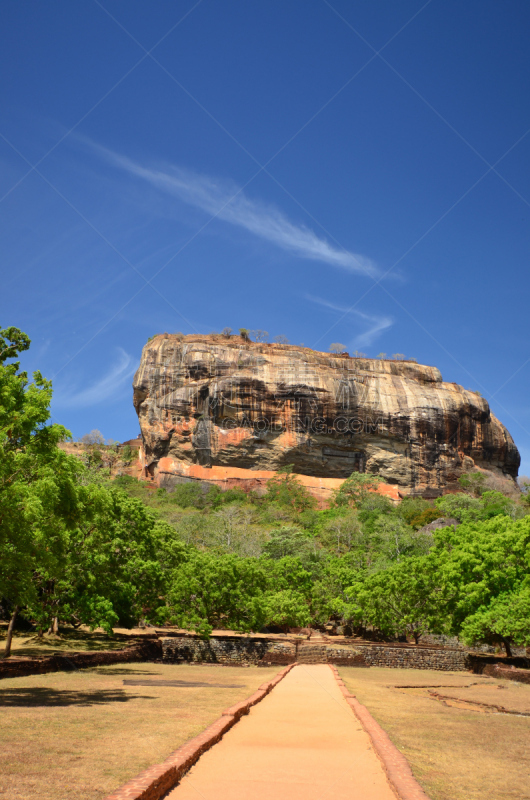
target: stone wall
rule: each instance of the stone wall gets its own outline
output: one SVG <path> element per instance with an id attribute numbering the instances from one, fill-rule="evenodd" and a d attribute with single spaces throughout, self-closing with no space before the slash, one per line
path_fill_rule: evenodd
<path id="1" fill-rule="evenodd" d="M 369 666 L 400 668 L 427 669 L 449 671 L 461 671 L 469 669 L 467 652 L 459 649 L 440 648 L 410 645 L 403 645 L 399 646 L 386 644 L 360 644 L 356 642 L 355 649 L 361 652 Z"/>
<path id="2" fill-rule="evenodd" d="M 163 661 L 167 663 L 212 663 L 247 666 L 254 665 L 291 664 L 298 660 L 298 655 L 309 643 L 286 641 L 271 640 L 263 638 L 227 636 L 213 637 L 206 642 L 197 637 L 183 636 L 179 637 L 168 637 L 162 640 Z M 352 642 L 332 644 L 328 643 L 320 648 L 323 652 L 319 663 L 329 663 L 345 666 L 371 666 L 458 671 L 469 669 L 469 653 L 459 649 L 407 645 L 377 644 Z"/>
<path id="3" fill-rule="evenodd" d="M 421 638 L 422 645 L 433 645 L 463 650 L 470 652 L 469 646 L 460 641 L 456 636 L 439 635 L 431 634 L 424 634 Z M 499 657 L 499 645 L 494 646 L 480 643 L 474 643 L 472 649 L 474 653 L 480 653 L 492 655 Z M 512 646 L 511 650 L 514 657 L 526 657 L 526 647 Z"/>
<path id="4" fill-rule="evenodd" d="M 295 662 L 296 648 L 294 643 L 249 637 L 224 636 L 211 638 L 207 641 L 192 637 L 169 637 L 162 639 L 163 661 L 169 663 L 215 663 L 229 665 L 251 666 L 261 663 L 265 665 L 274 664 L 289 664 Z"/>
<path id="5" fill-rule="evenodd" d="M 511 666 L 505 666 L 497 664 L 488 664 L 483 670 L 482 674 L 492 677 L 515 681 L 530 684 L 530 669 L 521 669 Z"/>
<path id="6" fill-rule="evenodd" d="M 366 667 L 371 666 L 359 648 L 355 648 L 343 646 L 328 645 L 326 648 L 326 657 L 327 663 L 339 666 Z"/>
<path id="7" fill-rule="evenodd" d="M 485 671 L 489 667 L 509 668 L 514 667 L 519 669 L 530 670 L 530 658 L 515 656 L 509 657 L 497 655 L 485 655 L 476 652 L 469 654 L 468 660 L 470 669 L 477 674 L 492 674 Z"/>

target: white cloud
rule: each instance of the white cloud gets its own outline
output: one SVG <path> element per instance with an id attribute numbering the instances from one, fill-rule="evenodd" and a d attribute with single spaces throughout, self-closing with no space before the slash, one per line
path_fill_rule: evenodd
<path id="1" fill-rule="evenodd" d="M 178 198 L 182 201 L 218 218 L 239 227 L 300 257 L 323 262 L 355 273 L 373 278 L 380 277 L 380 271 L 372 260 L 362 255 L 338 248 L 325 239 L 319 237 L 310 228 L 292 223 L 276 206 L 251 199 L 232 181 L 211 178 L 173 165 L 167 165 L 157 168 L 147 167 L 103 147 L 84 140 L 90 147 L 116 167 L 146 182 L 160 191 Z"/>
<path id="2" fill-rule="evenodd" d="M 136 360 L 122 349 L 118 347 L 119 355 L 118 360 L 105 375 L 94 383 L 79 391 L 71 390 L 63 391 L 59 389 L 54 391 L 54 406 L 61 408 L 88 407 L 104 402 L 108 402 L 119 397 L 126 384 L 133 375 L 138 365 Z"/>
<path id="3" fill-rule="evenodd" d="M 357 347 L 365 347 L 371 345 L 379 335 L 392 326 L 393 320 L 391 317 L 369 314 L 362 312 L 357 309 L 353 309 L 339 305 L 318 297 L 307 295 L 307 299 L 322 306 L 346 315 L 354 315 L 361 321 L 368 324 L 366 329 L 352 341 L 352 346 Z"/>

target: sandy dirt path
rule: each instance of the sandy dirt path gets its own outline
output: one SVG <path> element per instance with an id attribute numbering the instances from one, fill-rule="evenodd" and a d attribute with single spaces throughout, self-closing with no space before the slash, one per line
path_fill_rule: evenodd
<path id="1" fill-rule="evenodd" d="M 209 751 L 205 753 L 176 788 L 167 795 L 168 800 L 277 800 L 392 800 L 397 800 L 387 781 L 381 764 L 371 746 L 370 740 L 341 694 L 331 670 L 325 665 L 299 665 L 289 672 L 273 691 L 257 705 Z"/>

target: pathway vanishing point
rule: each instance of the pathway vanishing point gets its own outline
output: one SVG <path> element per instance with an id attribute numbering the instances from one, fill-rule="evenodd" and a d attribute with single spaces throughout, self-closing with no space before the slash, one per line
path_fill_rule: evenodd
<path id="1" fill-rule="evenodd" d="M 175 788 L 166 795 L 167 800 L 294 800 L 397 800 L 388 783 L 381 763 L 372 748 L 371 741 L 342 695 L 332 672 L 328 665 L 298 665 L 288 673 L 284 679 L 210 750 L 206 752 Z"/>

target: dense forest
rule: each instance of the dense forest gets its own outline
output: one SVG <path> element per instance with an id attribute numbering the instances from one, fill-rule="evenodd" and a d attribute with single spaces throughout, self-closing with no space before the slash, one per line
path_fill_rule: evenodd
<path id="1" fill-rule="evenodd" d="M 479 470 L 461 478 L 461 492 L 430 501 L 408 497 L 398 505 L 373 491 L 381 479 L 355 472 L 335 494 L 329 508 L 321 511 L 288 466 L 271 479 L 263 496 L 186 482 L 167 492 L 123 475 L 111 481 L 101 461 L 101 444 L 90 445 L 83 461 L 57 446 L 71 436 L 63 426 L 49 423 L 52 386 L 38 371 L 31 382 L 16 358 L 29 347 L 29 337 L 14 327 L 0 332 L 0 603 L 11 633 L 17 619 L 24 618 L 41 634 L 64 625 L 99 627 L 174 624 L 208 636 L 214 628 L 250 631 L 329 625 L 378 638 L 406 638 L 417 642 L 427 633 L 458 635 L 465 642 L 501 643 L 509 654 L 512 645 L 530 645 L 530 501 L 525 488 L 509 497 L 490 485 Z M 437 527 L 431 523 L 442 518 L 447 524 Z M 9 655 L 10 634 L 4 652 Z"/>

